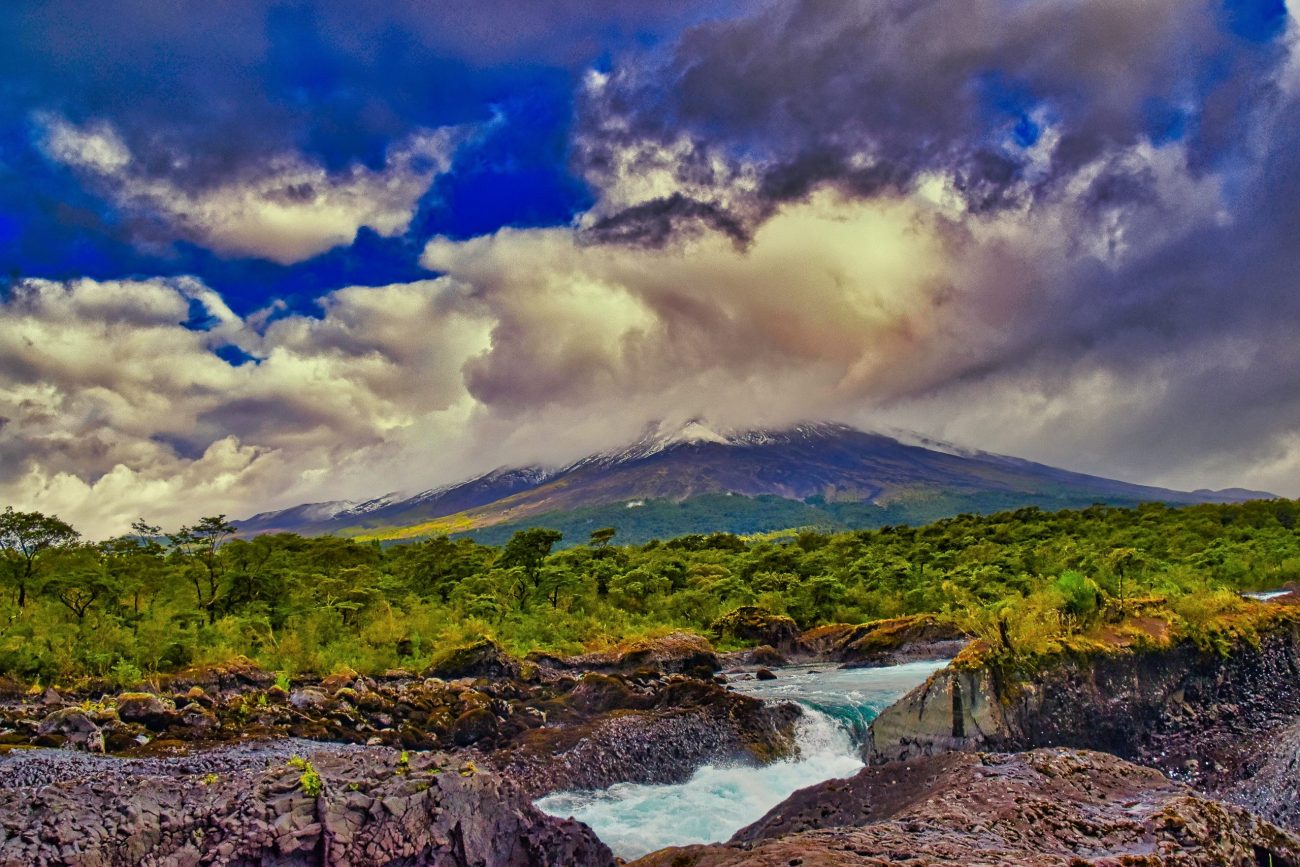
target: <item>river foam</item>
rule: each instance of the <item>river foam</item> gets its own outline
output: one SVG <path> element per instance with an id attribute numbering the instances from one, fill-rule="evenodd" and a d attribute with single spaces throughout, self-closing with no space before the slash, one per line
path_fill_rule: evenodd
<path id="1" fill-rule="evenodd" d="M 827 779 L 850 776 L 863 766 L 859 741 L 870 719 L 946 663 L 936 660 L 883 668 L 844 670 L 821 666 L 803 666 L 777 670 L 777 681 L 738 681 L 737 690 L 765 699 L 798 701 L 805 710 L 796 730 L 798 757 L 766 765 L 704 765 L 682 784 L 619 784 L 600 791 L 554 793 L 537 801 L 538 808 L 552 815 L 575 818 L 589 825 L 617 856 L 631 859 L 668 846 L 722 841 L 762 816 L 795 791 Z"/>

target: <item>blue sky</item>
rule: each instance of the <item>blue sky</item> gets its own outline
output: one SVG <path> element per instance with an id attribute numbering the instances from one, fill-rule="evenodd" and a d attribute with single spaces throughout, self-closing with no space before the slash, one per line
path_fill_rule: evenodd
<path id="1" fill-rule="evenodd" d="M 518 21 L 510 3 L 446 4 L 441 7 L 358 6 L 354 15 L 367 19 L 359 29 L 344 4 L 238 3 L 226 13 L 165 16 L 147 3 L 22 3 L 0 9 L 0 27 L 10 48 L 0 60 L 0 179 L 0 250 L 9 273 L 57 279 L 194 274 L 222 293 L 237 312 L 249 312 L 278 297 L 295 309 L 311 309 L 311 300 L 340 286 L 409 280 L 428 274 L 417 264 L 423 241 L 434 234 L 465 238 L 509 226 L 564 225 L 592 203 L 591 190 L 571 170 L 568 153 L 576 84 L 583 71 L 627 50 L 652 48 L 728 4 L 667 4 L 659 11 L 638 12 L 626 4 L 577 4 L 537 20 Z M 416 129 L 463 125 L 479 128 L 472 141 L 455 152 L 452 169 L 421 195 L 408 230 L 386 238 L 362 225 L 353 241 L 291 265 L 218 253 L 150 226 L 42 152 L 35 118 L 50 111 L 73 122 L 111 122 L 129 143 L 150 149 L 157 165 L 179 150 L 192 162 L 190 184 L 250 170 L 271 153 L 290 149 L 334 172 L 356 163 L 379 168 L 391 143 Z M 466 33 L 437 33 L 461 15 Z M 410 26 L 418 15 L 425 31 Z"/>
<path id="2" fill-rule="evenodd" d="M 164 522 L 432 485 L 504 464 L 561 462 L 633 437 L 649 422 L 703 416 L 722 428 L 836 419 L 871 428 L 897 428 L 1104 475 L 1183 488 L 1246 486 L 1300 495 L 1300 358 L 1291 335 L 1300 323 L 1300 69 L 1295 8 L 1284 0 L 932 0 L 721 0 L 387 3 L 359 0 L 194 2 L 26 0 L 0 6 L 0 501 L 59 513 L 106 533 L 142 516 Z"/>

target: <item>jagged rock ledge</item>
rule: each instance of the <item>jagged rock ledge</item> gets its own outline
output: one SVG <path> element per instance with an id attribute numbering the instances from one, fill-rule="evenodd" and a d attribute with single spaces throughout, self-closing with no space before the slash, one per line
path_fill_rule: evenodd
<path id="1" fill-rule="evenodd" d="M 791 865 L 938 865 L 1001 864 L 1072 865 L 1087 863 L 1154 865 L 1300 864 L 1300 838 L 1235 807 L 1210 800 L 1152 770 L 1103 753 L 1061 749 L 1043 749 L 1017 754 L 951 753 L 866 768 L 848 780 L 833 780 L 802 789 L 724 844 L 663 849 L 631 863 L 635 867 L 787 867 Z"/>
<path id="2" fill-rule="evenodd" d="M 1289 827 L 1300 828 L 1300 802 L 1294 798 L 1296 754 L 1279 745 L 1300 746 L 1300 605 L 1261 605 L 1240 635 L 1215 645 L 1162 637 L 1155 621 L 1138 621 L 1152 632 L 1151 641 L 1067 651 L 1035 661 L 1033 669 L 1002 664 L 975 645 L 875 719 L 866 751 L 869 761 L 876 764 L 959 750 L 1011 751 L 1056 746 L 1101 750 L 1161 770 L 1214 796 L 1243 805 Z"/>
<path id="3" fill-rule="evenodd" d="M 158 684 L 156 691 L 102 695 L 17 694 L 0 701 L 0 747 L 61 747 L 131 756 L 183 754 L 237 741 L 290 737 L 416 750 L 469 750 L 490 766 L 506 769 L 533 795 L 555 788 L 602 787 L 619 782 L 663 782 L 685 779 L 700 765 L 714 760 L 763 762 L 793 753 L 797 707 L 765 703 L 733 692 L 711 679 L 721 663 L 708 642 L 698 637 L 674 634 L 588 659 L 520 661 L 488 640 L 444 653 L 421 676 L 399 671 L 377 679 L 346 672 L 283 687 L 246 659 L 184 672 Z"/>
<path id="4" fill-rule="evenodd" d="M 513 867 L 613 866 L 613 855 L 586 825 L 541 814 L 509 783 L 456 756 L 437 753 L 404 754 L 398 750 L 281 741 L 219 748 L 195 757 L 139 760 L 85 756 L 58 750 L 18 751 L 0 762 L 0 866 L 5 867 L 46 863 L 113 865 L 315 865 L 432 864 Z"/>

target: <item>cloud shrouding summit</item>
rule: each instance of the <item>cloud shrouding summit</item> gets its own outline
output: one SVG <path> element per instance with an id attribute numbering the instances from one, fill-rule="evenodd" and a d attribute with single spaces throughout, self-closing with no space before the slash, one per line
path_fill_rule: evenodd
<path id="1" fill-rule="evenodd" d="M 131 212 L 216 253 L 294 262 L 351 239 L 360 226 L 410 241 L 433 276 L 424 281 L 330 290 L 312 315 L 287 311 L 268 297 L 265 310 L 238 315 L 200 279 L 26 281 L 5 295 L 0 348 L 0 491 L 8 502 L 56 511 L 95 533 L 116 531 L 138 515 L 181 520 L 446 481 L 499 463 L 557 462 L 631 438 L 651 419 L 703 416 L 730 428 L 830 417 L 873 427 L 894 426 L 1100 474 L 1181 487 L 1241 485 L 1300 495 L 1300 349 L 1300 79 L 1295 18 L 1275 3 L 956 0 L 912 2 L 765 4 L 738 18 L 712 20 L 582 77 L 570 142 L 573 165 L 591 187 L 593 205 L 571 225 L 503 229 L 476 237 L 421 237 L 416 205 L 444 172 L 456 172 L 452 138 L 413 127 L 390 141 L 385 160 L 332 166 L 269 149 L 257 171 L 188 183 L 183 168 L 143 165 L 109 118 L 75 123 L 40 114 L 43 151 Z"/>

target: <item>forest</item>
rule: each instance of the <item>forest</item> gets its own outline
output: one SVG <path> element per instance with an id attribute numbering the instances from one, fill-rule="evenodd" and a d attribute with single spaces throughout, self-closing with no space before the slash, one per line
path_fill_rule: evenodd
<path id="1" fill-rule="evenodd" d="M 222 515 L 169 531 L 138 521 L 128 535 L 92 544 L 55 516 L 5 509 L 0 519 L 0 674 L 27 684 L 71 683 L 88 677 L 124 687 L 156 673 L 243 655 L 286 675 L 323 674 L 347 667 L 373 674 L 396 668 L 420 669 L 439 650 L 486 634 L 516 653 L 596 650 L 638 636 L 682 629 L 706 634 L 718 617 L 743 604 L 790 616 L 803 628 L 932 612 L 950 618 L 969 633 L 1026 653 L 1044 650 L 1064 636 L 1081 633 L 1137 601 L 1158 597 L 1187 632 L 1243 604 L 1239 591 L 1274 588 L 1300 581 L 1300 505 L 1274 499 L 1235 505 L 1093 507 L 1051 513 L 1032 507 L 983 516 L 962 515 L 921 526 L 896 526 L 830 534 L 805 529 L 750 538 L 719 532 L 623 546 L 610 528 L 563 549 L 561 532 L 544 528 L 521 529 L 498 547 L 440 536 L 405 545 L 280 534 L 241 538 Z"/>

